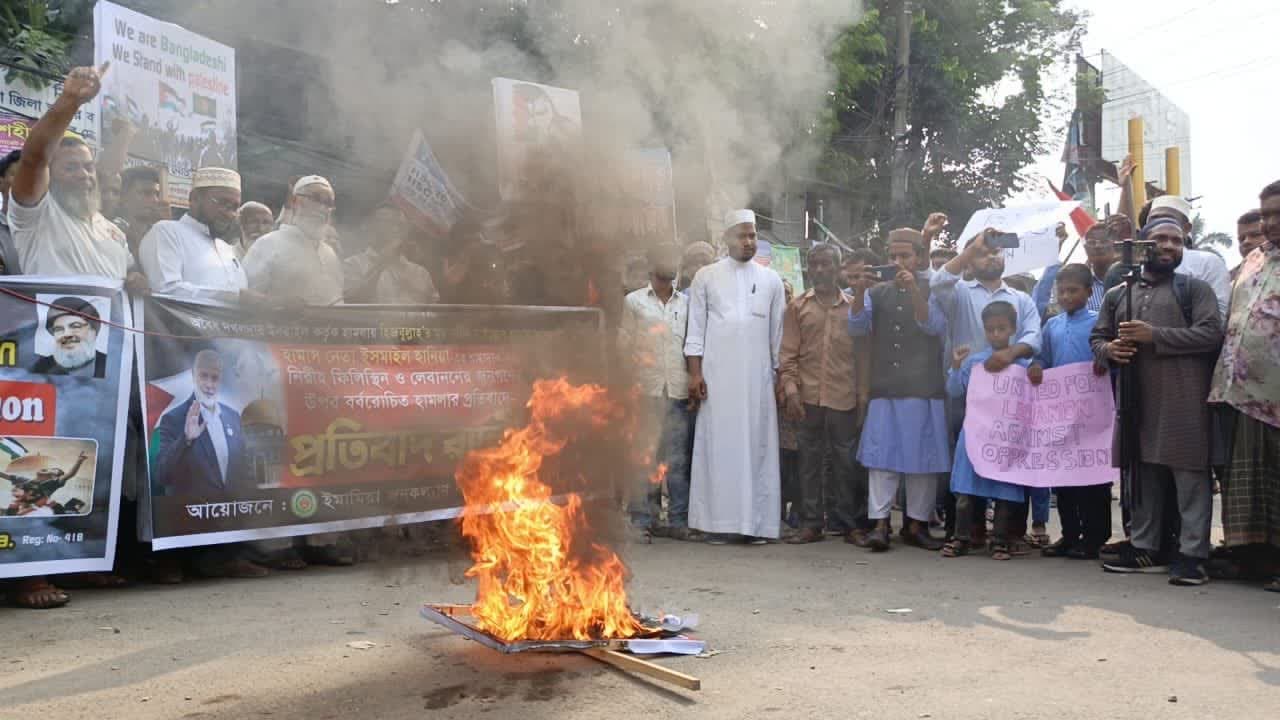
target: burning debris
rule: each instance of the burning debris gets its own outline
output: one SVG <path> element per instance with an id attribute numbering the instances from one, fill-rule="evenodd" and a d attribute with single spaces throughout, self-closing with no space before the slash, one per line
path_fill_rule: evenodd
<path id="1" fill-rule="evenodd" d="M 627 411 L 597 384 L 576 386 L 564 379 L 535 381 L 529 405 L 530 419 L 525 427 L 507 431 L 498 446 L 469 453 L 455 474 L 467 508 L 461 518 L 462 532 L 470 544 L 473 564 L 466 574 L 477 579 L 477 596 L 473 606 L 424 605 L 423 617 L 502 653 L 542 650 L 577 651 L 622 668 L 644 673 L 694 690 L 701 686 L 698 680 L 616 652 L 627 647 L 627 640 L 641 638 L 658 640 L 675 637 L 678 631 L 634 614 L 628 606 L 626 588 L 629 572 L 619 555 L 598 540 L 579 493 L 569 492 L 557 496 L 543 475 L 549 462 L 583 433 L 600 433 L 626 426 Z M 470 624 L 458 618 L 471 616 Z"/>

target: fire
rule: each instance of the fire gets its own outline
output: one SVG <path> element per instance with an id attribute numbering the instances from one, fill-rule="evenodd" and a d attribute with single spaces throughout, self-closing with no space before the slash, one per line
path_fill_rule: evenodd
<path id="1" fill-rule="evenodd" d="M 593 385 L 574 386 L 563 379 L 536 381 L 529 406 L 532 415 L 526 427 L 507 431 L 499 446 L 469 453 L 456 474 L 466 505 L 461 531 L 469 539 L 474 564 L 466 573 L 478 580 L 477 597 L 471 612 L 479 627 L 504 641 L 620 638 L 634 636 L 641 628 L 628 608 L 625 584 L 629 571 L 614 551 L 594 541 L 578 494 L 565 494 L 562 505 L 553 500 L 551 488 L 538 478 L 545 459 L 556 456 L 572 438 L 574 428 L 600 431 L 622 422 L 626 413 L 609 398 L 604 388 Z"/>

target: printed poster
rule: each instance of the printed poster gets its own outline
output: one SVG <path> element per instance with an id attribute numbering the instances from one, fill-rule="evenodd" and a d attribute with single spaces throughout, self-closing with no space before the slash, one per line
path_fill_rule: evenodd
<path id="1" fill-rule="evenodd" d="M 14 149 L 21 149 L 29 133 L 29 129 L 52 105 L 62 90 L 62 81 L 51 81 L 39 90 L 15 74 L 11 81 L 6 77 L 9 73 L 0 71 L 0 153 L 6 153 Z M 81 137 L 92 146 L 99 146 L 99 113 L 96 105 L 86 105 L 79 109 L 72 121 L 70 131 Z"/>
<path id="2" fill-rule="evenodd" d="M 795 295 L 798 296 L 805 291 L 805 287 L 799 249 L 772 243 L 765 240 L 757 240 L 757 252 L 753 259 L 757 264 L 773 269 L 783 279 L 791 284 Z"/>
<path id="3" fill-rule="evenodd" d="M 493 446 L 522 415 L 534 378 L 564 376 L 582 378 L 592 371 L 583 364 L 601 358 L 601 315 L 597 309 L 377 306 L 311 308 L 301 314 L 255 320 L 233 307 L 153 296 L 145 301 L 141 322 L 149 332 L 143 354 L 144 410 L 150 472 L 150 500 L 154 547 L 161 549 L 353 529 L 456 517 L 462 503 L 453 478 L 456 463 L 470 450 Z"/>
<path id="4" fill-rule="evenodd" d="M 133 354 L 132 335 L 118 326 L 131 326 L 130 311 L 120 284 L 83 278 L 72 281 L 30 276 L 0 278 L 0 388 L 0 544 L 0 578 L 76 572 L 110 571 L 113 565 Z"/>
<path id="5" fill-rule="evenodd" d="M 1029 382 L 1026 369 L 1016 364 L 993 376 L 981 365 L 974 365 L 967 394 L 964 427 L 967 453 L 979 476 L 1030 487 L 1088 486 L 1118 481 L 1120 471 L 1112 466 L 1112 447 L 1115 407 L 1109 375 L 1095 376 L 1092 363 L 1085 362 L 1044 370 L 1042 383 L 1036 387 Z"/>
<path id="6" fill-rule="evenodd" d="M 127 118 L 137 129 L 129 148 L 130 164 L 165 165 L 168 169 L 167 185 L 170 203 L 186 208 L 194 170 L 207 166 L 237 168 L 236 125 L 236 70 L 234 49 L 172 24 L 163 22 L 104 0 L 100 0 L 94 8 L 95 65 L 111 61 L 99 95 L 104 144 L 109 144 L 112 119 L 118 115 Z"/>
<path id="7" fill-rule="evenodd" d="M 446 236 L 458 218 L 461 205 L 465 202 L 460 194 L 452 185 L 433 153 L 422 132 L 416 130 L 392 185 L 391 199 L 415 225 L 437 236 Z"/>
<path id="8" fill-rule="evenodd" d="M 495 103 L 500 194 L 505 201 L 518 200 L 528 195 L 533 188 L 543 189 L 542 176 L 546 163 L 557 167 L 573 161 L 581 150 L 582 125 L 579 95 L 577 91 L 534 83 L 496 77 L 492 82 Z"/>
<path id="9" fill-rule="evenodd" d="M 1040 201 L 1035 203 L 1005 208 L 979 210 L 968 221 L 958 239 L 958 247 L 963 250 L 969 239 L 983 232 L 987 227 L 1018 234 L 1021 247 L 1004 250 L 1006 266 L 1004 276 L 1010 276 L 1049 266 L 1058 262 L 1059 249 L 1056 227 L 1058 223 L 1068 221 L 1071 212 L 1080 206 L 1080 202 Z"/>

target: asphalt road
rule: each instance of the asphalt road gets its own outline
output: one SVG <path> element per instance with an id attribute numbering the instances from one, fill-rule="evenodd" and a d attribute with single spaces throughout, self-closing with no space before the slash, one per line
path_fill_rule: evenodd
<path id="1" fill-rule="evenodd" d="M 472 589 L 450 581 L 464 565 L 442 552 L 339 569 L 316 568 L 254 580 L 199 581 L 172 587 L 143 586 L 115 591 L 77 591 L 70 607 L 45 613 L 0 607 L 0 718 L 130 719 L 361 718 L 735 718 L 1230 718 L 1280 718 L 1280 596 L 1241 584 L 1213 583 L 1201 588 L 1172 588 L 1163 577 L 1105 575 L 1093 563 L 1033 557 L 1000 563 L 978 556 L 950 560 L 906 547 L 877 556 L 832 540 L 812 546 L 716 547 L 660 540 L 625 552 L 634 570 L 633 608 L 701 613 L 700 633 L 719 654 L 709 658 L 673 658 L 659 662 L 702 678 L 702 692 L 670 690 L 577 656 L 502 656 L 419 619 L 421 602 L 468 602 Z"/>

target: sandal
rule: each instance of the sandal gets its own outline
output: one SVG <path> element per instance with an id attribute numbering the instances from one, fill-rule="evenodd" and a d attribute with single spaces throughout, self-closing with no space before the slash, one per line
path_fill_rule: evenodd
<path id="1" fill-rule="evenodd" d="M 940 551 L 942 557 L 952 558 L 959 557 L 969 554 L 970 548 L 970 542 L 965 540 L 954 539 L 945 543 Z"/>
<path id="2" fill-rule="evenodd" d="M 124 587 L 130 584 L 126 578 L 110 573 L 88 572 L 86 573 L 77 573 L 68 575 L 60 580 L 65 587 L 73 589 L 103 589 Z"/>
<path id="3" fill-rule="evenodd" d="M 50 609 L 60 607 L 67 604 L 71 598 L 68 594 L 50 583 L 43 577 L 20 579 L 10 598 L 11 602 L 18 607 L 33 609 Z"/>
<path id="4" fill-rule="evenodd" d="M 1032 532 L 1023 537 L 1023 541 L 1033 549 L 1038 549 L 1043 548 L 1051 544 L 1051 538 L 1047 532 Z"/>
<path id="5" fill-rule="evenodd" d="M 1009 547 L 1006 543 L 1000 542 L 993 542 L 990 547 L 990 555 L 991 559 L 1001 561 L 1009 561 L 1012 557 Z"/>
<path id="6" fill-rule="evenodd" d="M 1026 556 L 1031 554 L 1031 545 L 1024 540 L 1012 540 L 1007 545 L 1007 550 L 1011 556 Z"/>

